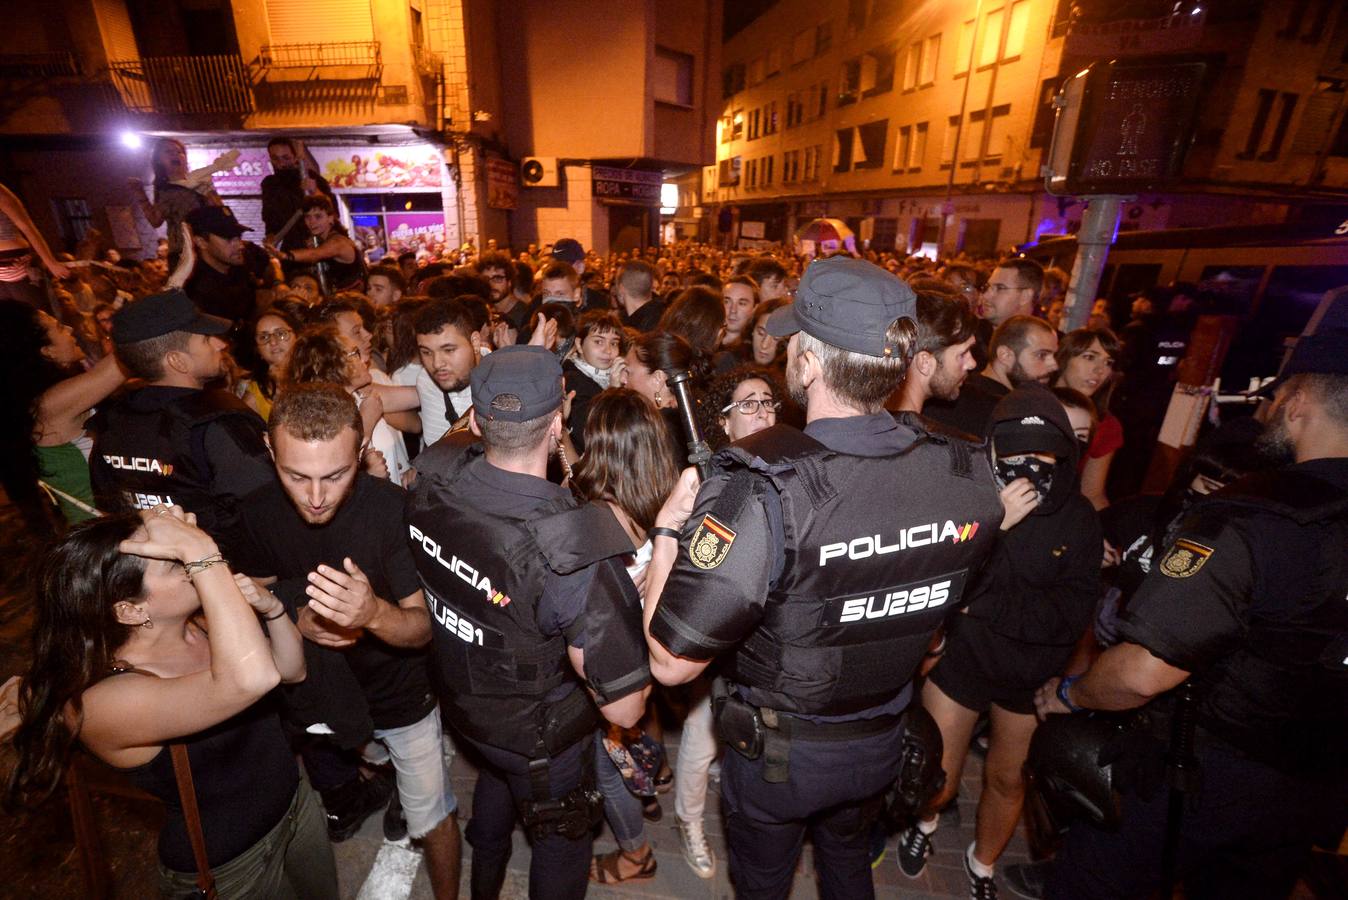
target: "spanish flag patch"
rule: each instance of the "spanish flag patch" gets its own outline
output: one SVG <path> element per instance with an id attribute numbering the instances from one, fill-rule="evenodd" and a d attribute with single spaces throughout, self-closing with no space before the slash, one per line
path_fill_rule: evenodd
<path id="1" fill-rule="evenodd" d="M 693 535 L 689 545 L 689 556 L 692 563 L 699 568 L 710 570 L 718 567 L 725 558 L 735 539 L 737 533 L 725 525 L 710 514 L 706 514 Z"/>

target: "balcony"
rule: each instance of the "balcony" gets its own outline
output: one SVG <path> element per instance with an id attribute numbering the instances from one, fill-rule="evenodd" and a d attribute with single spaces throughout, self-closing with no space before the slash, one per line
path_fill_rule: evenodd
<path id="1" fill-rule="evenodd" d="M 437 79 L 441 76 L 443 69 L 443 61 L 440 55 L 433 52 L 421 45 L 413 45 L 413 58 L 416 71 L 425 78 Z"/>
<path id="2" fill-rule="evenodd" d="M 27 54 L 0 54 L 0 78 L 13 79 L 24 79 L 80 76 L 81 72 L 78 61 L 72 52 L 48 52 Z"/>
<path id="3" fill-rule="evenodd" d="M 268 82 L 327 81 L 379 81 L 382 69 L 380 42 L 375 41 L 363 42 L 334 42 L 267 45 L 262 47 L 257 60 L 259 80 Z"/>
<path id="4" fill-rule="evenodd" d="M 248 71 L 241 58 L 235 55 L 215 56 L 173 56 L 109 61 L 108 69 L 112 84 L 126 109 L 143 114 L 196 115 L 241 115 L 254 111 L 254 102 Z"/>

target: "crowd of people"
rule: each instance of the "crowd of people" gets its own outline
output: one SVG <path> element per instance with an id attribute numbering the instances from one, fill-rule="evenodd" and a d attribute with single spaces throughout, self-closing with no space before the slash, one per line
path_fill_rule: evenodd
<path id="1" fill-rule="evenodd" d="M 512 254 L 494 246 L 369 264 L 338 222 L 330 193 L 284 138 L 274 141 L 261 244 L 187 168 L 181 143 L 160 141 L 143 214 L 170 234 L 157 260 L 71 266 L 41 247 L 49 288 L 0 299 L 0 362 L 13 395 L 3 417 L 4 489 L 48 548 L 35 563 L 32 668 L 0 694 L 19 755 L 6 795 L 14 803 L 49 796 L 75 746 L 125 772 L 170 810 L 158 844 L 163 895 L 188 896 L 207 870 L 221 897 L 336 897 L 333 847 L 378 814 L 386 837 L 417 842 L 437 898 L 458 894 L 462 840 L 448 760 L 463 751 L 480 769 L 468 827 L 473 897 L 500 894 L 518 822 L 531 836 L 530 897 L 583 897 L 589 884 L 650 879 L 658 866 L 646 830 L 670 790 L 683 856 L 698 877 L 712 878 L 720 862 L 705 833 L 706 795 L 719 782 L 733 885 L 741 897 L 786 897 L 808 831 L 822 897 L 872 897 L 872 868 L 896 831 L 899 868 L 918 878 L 953 807 L 970 748 L 986 753 L 975 835 L 963 862 L 974 898 L 997 896 L 996 864 L 1021 821 L 1031 747 L 1044 716 L 1084 710 L 1164 710 L 1181 683 L 1201 684 L 1199 727 L 1205 805 L 1186 828 L 1177 873 L 1196 897 L 1286 897 L 1312 843 L 1343 833 L 1348 492 L 1348 345 L 1339 331 L 1304 340 L 1271 392 L 1266 428 L 1247 418 L 1213 429 L 1161 498 L 1111 494 L 1111 462 L 1135 437 L 1110 405 L 1137 354 L 1099 311 L 1088 327 L 1061 332 L 1065 275 L 1018 256 L 990 263 L 873 253 L 817 259 L 683 244 L 601 256 L 568 237 Z M 1003 873 L 1019 893 L 1060 898 L 1144 896 L 1163 881 L 1165 799 L 1124 784 L 1124 827 L 1111 836 L 1076 822 L 1053 865 Z M 1134 771 L 1164 763 L 1161 740 L 1131 742 Z M 591 855 L 599 820 L 608 819 L 618 849 Z M 670 765 L 661 721 L 681 719 L 677 759 Z M 182 796 L 178 768 L 191 768 L 196 803 Z"/>

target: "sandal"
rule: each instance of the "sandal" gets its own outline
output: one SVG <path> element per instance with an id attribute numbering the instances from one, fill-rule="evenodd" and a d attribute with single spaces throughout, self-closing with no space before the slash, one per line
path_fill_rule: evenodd
<path id="1" fill-rule="evenodd" d="M 660 794 L 668 793 L 672 788 L 674 778 L 674 774 L 666 763 L 661 769 L 655 780 L 655 784 L 656 792 Z"/>
<path id="2" fill-rule="evenodd" d="M 636 859 L 620 848 L 606 854 L 598 854 L 594 856 L 590 879 L 601 884 L 616 884 L 629 881 L 646 880 L 653 878 L 656 872 L 657 864 L 652 848 L 648 846 L 645 855 Z M 619 871 L 619 858 L 640 866 L 636 871 L 626 876 L 622 876 Z"/>

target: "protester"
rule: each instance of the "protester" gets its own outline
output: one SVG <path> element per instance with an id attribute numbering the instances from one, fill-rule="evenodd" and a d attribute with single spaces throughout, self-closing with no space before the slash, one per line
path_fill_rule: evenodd
<path id="1" fill-rule="evenodd" d="M 1120 342 L 1110 330 L 1079 329 L 1068 334 L 1060 342 L 1056 357 L 1058 369 L 1056 384 L 1075 390 L 1092 399 L 1098 423 L 1083 463 L 1081 474 L 1082 492 L 1098 511 L 1110 505 L 1106 490 L 1109 469 L 1115 454 L 1125 443 L 1121 422 L 1109 412 L 1109 403 L 1116 384 L 1115 371 L 1121 348 Z"/>
<path id="2" fill-rule="evenodd" d="M 307 264 L 313 267 L 320 286 L 326 282 L 326 293 L 330 295 L 345 290 L 360 290 L 364 287 L 365 267 L 363 256 L 338 220 L 334 204 L 322 193 L 307 196 L 301 205 L 305 226 L 310 236 L 310 246 L 297 249 L 281 249 L 269 243 L 265 245 L 267 250 L 284 264 Z"/>
<path id="3" fill-rule="evenodd" d="M 251 376 L 242 383 L 242 398 L 265 422 L 269 417 L 271 408 L 279 389 L 283 385 L 295 339 L 302 329 L 301 323 L 275 304 L 270 310 L 257 317 L 252 329 L 259 363 L 252 369 Z"/>

